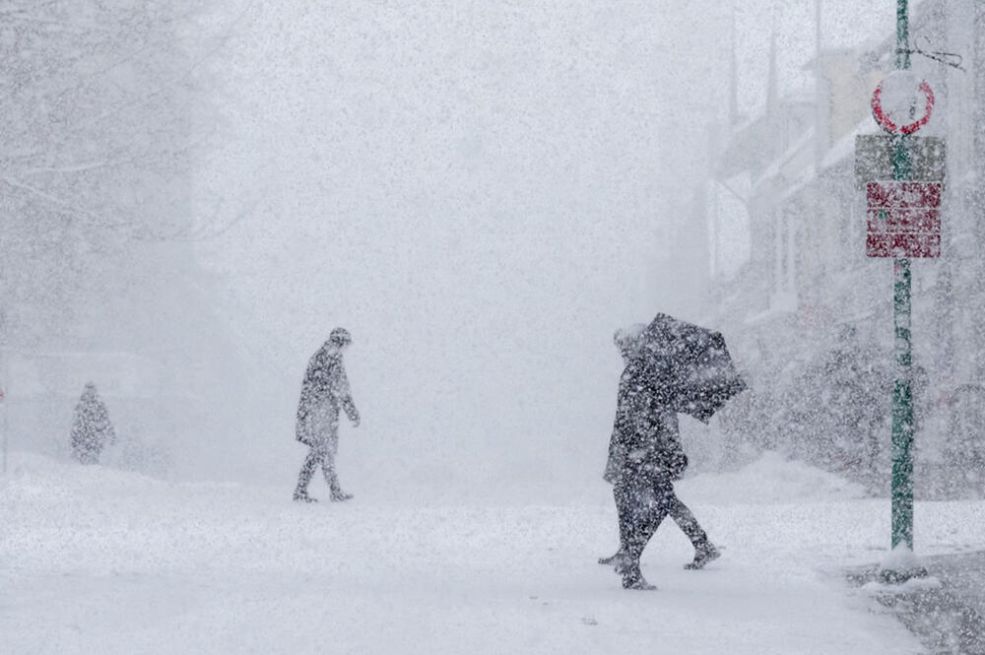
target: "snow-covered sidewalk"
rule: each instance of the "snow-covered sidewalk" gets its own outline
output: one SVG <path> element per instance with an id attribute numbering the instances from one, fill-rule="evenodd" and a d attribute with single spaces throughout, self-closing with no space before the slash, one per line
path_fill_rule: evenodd
<path id="1" fill-rule="evenodd" d="M 680 492 L 726 553 L 705 571 L 683 571 L 691 547 L 676 527 L 667 522 L 644 556 L 644 573 L 660 590 L 650 593 L 622 591 L 617 576 L 594 560 L 615 548 L 614 510 L 602 483 L 597 506 L 420 505 L 357 499 L 347 504 L 296 505 L 283 489 L 225 484 L 172 484 L 100 467 L 84 468 L 19 454 L 7 478 L 0 478 L 0 650 L 4 653 L 457 653 L 594 653 L 867 654 L 920 652 L 918 642 L 868 596 L 851 590 L 838 575 L 842 567 L 880 560 L 888 533 L 888 502 L 858 499 L 855 489 L 823 473 L 770 456 L 737 474 L 697 476 L 680 484 Z M 983 503 L 939 503 L 917 506 L 918 551 L 943 552 L 985 546 L 980 529 Z"/>

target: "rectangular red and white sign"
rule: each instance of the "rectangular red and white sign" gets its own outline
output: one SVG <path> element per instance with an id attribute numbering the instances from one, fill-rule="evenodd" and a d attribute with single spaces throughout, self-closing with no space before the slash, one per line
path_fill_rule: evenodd
<path id="1" fill-rule="evenodd" d="M 866 255 L 870 257 L 892 257 L 925 258 L 940 256 L 941 228 L 940 207 L 943 189 L 941 182 L 882 181 L 866 183 L 867 206 L 867 224 Z"/>
<path id="2" fill-rule="evenodd" d="M 870 182 L 866 185 L 867 197 L 867 204 L 870 208 L 879 207 L 940 207 L 943 184 L 938 182 L 884 181 L 882 182 Z"/>
<path id="3" fill-rule="evenodd" d="M 940 256 L 941 235 L 907 234 L 890 234 L 878 235 L 868 234 L 866 241 L 866 256 L 871 257 L 877 257 L 894 258 L 898 257 L 913 258 L 935 258 Z"/>
<path id="4" fill-rule="evenodd" d="M 922 233 L 939 234 L 941 229 L 940 210 L 934 209 L 891 208 L 883 209 L 876 209 L 870 207 L 867 212 L 867 221 L 868 233 Z"/>

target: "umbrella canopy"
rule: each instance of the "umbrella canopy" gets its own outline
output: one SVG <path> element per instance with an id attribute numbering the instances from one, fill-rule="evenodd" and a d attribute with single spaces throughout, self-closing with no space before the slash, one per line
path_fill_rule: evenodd
<path id="1" fill-rule="evenodd" d="M 664 314 L 658 314 L 643 332 L 638 354 L 647 372 L 646 378 L 658 400 L 680 413 L 687 414 L 705 423 L 732 397 L 748 387 L 736 371 L 722 334 L 677 319 Z"/>

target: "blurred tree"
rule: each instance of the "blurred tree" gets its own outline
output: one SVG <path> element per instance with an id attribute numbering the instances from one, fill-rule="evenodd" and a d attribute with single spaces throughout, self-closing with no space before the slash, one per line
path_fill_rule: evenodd
<path id="1" fill-rule="evenodd" d="M 153 0 L 7 0 L 0 9 L 0 165 L 0 323 L 5 343 L 34 348 L 46 340 L 63 340 L 77 321 L 80 305 L 99 301 L 102 278 L 114 275 L 114 258 L 136 240 L 183 238 L 193 233 L 189 208 L 194 119 L 202 119 L 202 103 L 198 101 L 198 65 L 208 53 L 207 44 L 193 43 L 195 11 L 189 1 L 161 2 Z"/>

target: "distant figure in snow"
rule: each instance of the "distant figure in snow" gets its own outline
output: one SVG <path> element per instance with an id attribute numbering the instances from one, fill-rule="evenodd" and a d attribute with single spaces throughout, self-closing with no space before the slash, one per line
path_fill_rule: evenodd
<path id="1" fill-rule="evenodd" d="M 648 542 L 666 516 L 670 515 L 691 541 L 695 549 L 694 559 L 684 567 L 698 570 L 720 555 L 689 509 L 677 496 L 672 481 L 679 479 L 687 466 L 687 459 L 680 441 L 678 419 L 675 412 L 661 405 L 654 396 L 642 362 L 637 358 L 639 342 L 645 325 L 635 325 L 615 333 L 614 340 L 626 366 L 620 379 L 616 414 L 604 479 L 614 485 L 614 495 L 619 517 L 620 547 L 616 554 L 599 560 L 599 564 L 614 565 L 623 578 L 623 587 L 631 589 L 654 589 L 642 576 L 638 561 Z"/>
<path id="2" fill-rule="evenodd" d="M 308 495 L 307 488 L 317 467 L 321 465 L 331 493 L 331 501 L 345 501 L 353 496 L 342 491 L 334 465 L 338 447 L 339 412 L 342 408 L 354 426 L 359 427 L 360 417 L 351 397 L 349 384 L 343 364 L 343 352 L 352 341 L 348 331 L 342 328 L 335 328 L 323 346 L 311 357 L 304 377 L 297 411 L 296 438 L 310 449 L 304 461 L 293 497 L 295 501 L 312 502 L 317 500 Z"/>
<path id="3" fill-rule="evenodd" d="M 83 464 L 98 464 L 101 453 L 107 443 L 111 444 L 115 442 L 116 438 L 115 432 L 110 420 L 107 407 L 99 396 L 94 382 L 87 382 L 75 409 L 70 438 L 73 456 L 77 461 Z"/>

